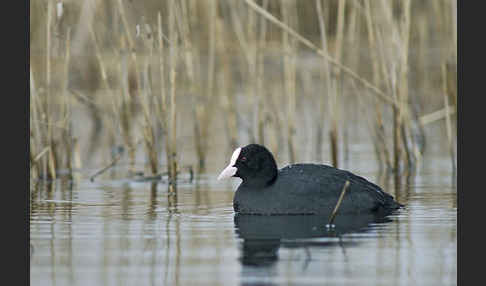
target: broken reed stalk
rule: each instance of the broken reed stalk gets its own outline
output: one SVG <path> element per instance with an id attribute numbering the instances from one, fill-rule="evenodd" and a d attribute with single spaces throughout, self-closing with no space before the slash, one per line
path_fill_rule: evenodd
<path id="1" fill-rule="evenodd" d="M 116 165 L 117 162 L 121 159 L 124 152 L 122 151 L 120 152 L 118 152 L 118 153 L 106 167 L 104 167 L 91 176 L 90 177 L 90 181 L 93 182 L 95 178 L 103 173 L 112 167 Z"/>
<path id="2" fill-rule="evenodd" d="M 343 188 L 339 198 L 335 207 L 329 219 L 328 225 L 332 225 L 343 199 L 347 189 L 350 183 L 347 179 L 346 181 Z"/>
<path id="3" fill-rule="evenodd" d="M 455 114 L 455 109 L 452 108 L 455 106 L 449 106 L 444 108 L 437 111 L 432 112 L 428 114 L 424 115 L 419 118 L 419 122 L 424 126 L 442 119 L 445 117 Z"/>
<path id="4" fill-rule="evenodd" d="M 290 163 L 296 162 L 296 157 L 293 139 L 295 132 L 295 111 L 296 97 L 295 93 L 296 77 L 295 75 L 296 71 L 296 43 L 294 38 L 289 39 L 288 31 L 282 30 L 282 38 L 284 53 L 284 79 L 285 92 L 287 99 L 287 143 Z M 296 9 L 294 1 L 286 1 L 281 3 L 281 12 L 283 16 L 283 21 L 289 25 L 296 25 Z"/>

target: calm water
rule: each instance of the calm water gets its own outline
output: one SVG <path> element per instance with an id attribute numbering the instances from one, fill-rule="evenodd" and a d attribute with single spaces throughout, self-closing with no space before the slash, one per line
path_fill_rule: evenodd
<path id="1" fill-rule="evenodd" d="M 370 172 L 366 164 L 356 164 L 353 171 L 381 184 L 402 203 L 408 206 L 386 220 L 376 220 L 370 217 L 336 217 L 336 230 L 326 229 L 327 218 L 309 217 L 235 217 L 232 207 L 232 197 L 240 179 L 221 183 L 215 180 L 216 173 L 200 175 L 193 183 L 179 183 L 177 197 L 168 197 L 167 185 L 121 179 L 113 180 L 102 178 L 93 182 L 83 178 L 75 185 L 59 182 L 50 186 L 40 184 L 31 194 L 30 239 L 33 250 L 31 258 L 31 285 L 364 285 L 455 285 L 457 276 L 457 206 L 455 176 L 451 170 L 449 157 L 441 150 L 431 150 L 424 158 L 415 176 L 411 176 L 400 190 L 395 189 L 391 180 L 383 180 L 376 171 Z M 351 146 L 352 159 L 367 155 L 361 149 Z"/>

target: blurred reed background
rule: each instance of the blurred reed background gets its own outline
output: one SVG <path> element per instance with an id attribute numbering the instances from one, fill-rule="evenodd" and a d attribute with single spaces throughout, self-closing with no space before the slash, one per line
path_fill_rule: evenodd
<path id="1" fill-rule="evenodd" d="M 213 172 L 223 166 L 235 147 L 253 142 L 266 145 L 280 160 L 289 162 L 312 161 L 340 166 L 347 156 L 354 125 L 364 120 L 380 169 L 396 173 L 395 180 L 418 165 L 428 142 L 424 127 L 440 120 L 441 135 L 448 144 L 452 165 L 455 170 L 455 115 L 457 100 L 457 3 L 453 0 L 364 0 L 297 0 L 229 1 L 216 0 L 146 1 L 113 0 L 59 1 L 36 0 L 30 2 L 30 162 L 31 178 L 49 180 L 62 176 L 71 177 L 84 168 L 104 170 L 124 162 L 129 168 L 128 176 L 142 172 L 144 177 L 167 176 L 169 182 L 175 182 L 178 174 L 191 170 L 198 172 Z"/>

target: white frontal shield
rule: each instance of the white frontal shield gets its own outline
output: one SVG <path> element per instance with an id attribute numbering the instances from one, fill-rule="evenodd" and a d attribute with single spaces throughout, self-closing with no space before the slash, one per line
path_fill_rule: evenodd
<path id="1" fill-rule="evenodd" d="M 238 158 L 241 151 L 241 147 L 239 147 L 233 152 L 229 165 L 222 171 L 218 177 L 218 180 L 229 178 L 236 174 L 237 170 L 236 166 L 235 168 L 234 166 Z"/>

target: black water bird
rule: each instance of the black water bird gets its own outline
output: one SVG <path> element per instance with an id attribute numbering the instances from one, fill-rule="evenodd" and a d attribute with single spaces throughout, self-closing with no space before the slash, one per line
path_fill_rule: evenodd
<path id="1" fill-rule="evenodd" d="M 251 144 L 244 147 L 237 148 L 233 153 L 229 164 L 219 175 L 218 180 L 237 176 L 243 180 L 236 191 L 233 201 L 234 212 L 245 214 L 275 215 L 302 214 L 321 214 L 331 212 L 335 207 L 340 196 L 346 181 L 350 182 L 339 208 L 338 213 L 373 213 L 388 214 L 402 206 L 390 195 L 383 191 L 380 187 L 364 178 L 347 171 L 321 164 L 291 164 L 279 170 L 273 155 L 263 145 Z"/>

